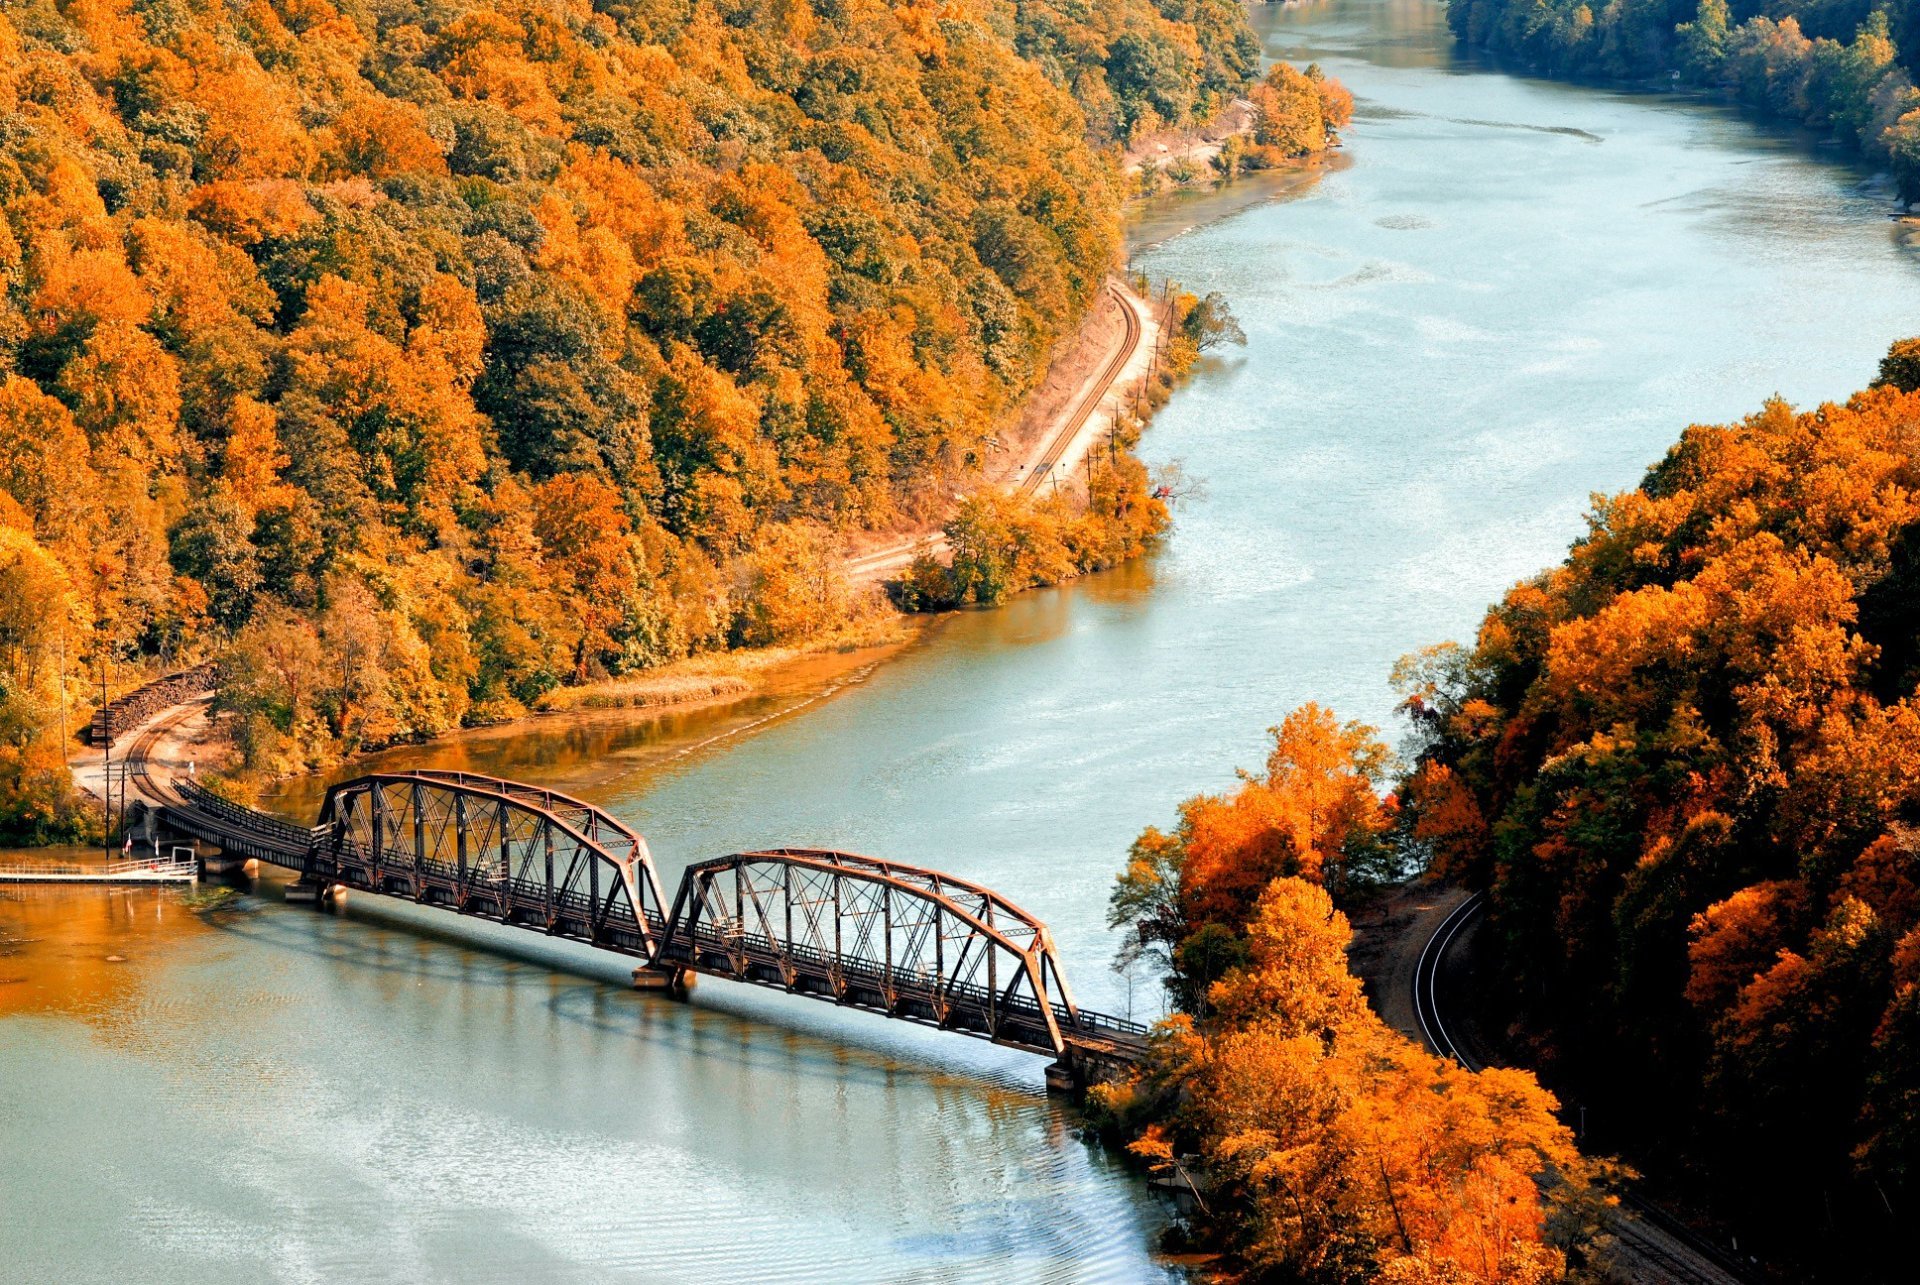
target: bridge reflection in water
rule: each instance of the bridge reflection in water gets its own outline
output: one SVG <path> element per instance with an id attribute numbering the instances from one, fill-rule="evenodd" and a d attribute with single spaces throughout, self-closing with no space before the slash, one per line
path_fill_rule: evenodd
<path id="1" fill-rule="evenodd" d="M 1143 1025 L 1076 1006 L 1045 924 L 988 888 L 941 872 L 832 850 L 784 848 L 729 855 L 687 867 L 669 912 L 643 837 L 589 804 L 543 788 L 470 773 L 421 771 L 370 775 L 331 787 L 313 828 L 302 828 L 225 800 L 191 781 L 143 782 L 157 801 L 157 826 L 214 845 L 230 856 L 263 860 L 300 873 L 290 897 L 324 900 L 338 887 L 378 893 L 638 957 L 636 986 L 683 989 L 688 974 L 703 974 L 782 990 L 1052 1056 L 1049 1085 L 1084 1085 L 1139 1059 L 1146 1045 Z"/>

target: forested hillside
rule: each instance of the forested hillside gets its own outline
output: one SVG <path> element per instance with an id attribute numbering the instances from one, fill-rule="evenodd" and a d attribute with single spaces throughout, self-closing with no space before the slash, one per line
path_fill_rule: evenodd
<path id="1" fill-rule="evenodd" d="M 1908 341 L 1888 357 L 1880 387 L 1802 414 L 1776 402 L 1739 425 L 1691 428 L 1638 489 L 1601 502 L 1566 564 L 1516 587 L 1486 617 L 1473 648 L 1436 650 L 1408 667 L 1409 706 L 1427 744 L 1402 797 L 1416 836 L 1442 872 L 1490 891 L 1497 961 L 1537 1063 L 1578 1085 L 1603 1136 L 1632 1140 L 1690 1177 L 1685 1189 L 1734 1221 L 1744 1239 L 1802 1255 L 1793 1275 L 1861 1280 L 1920 1208 L 1920 398 L 1920 346 Z"/>
<path id="2" fill-rule="evenodd" d="M 455 1 L 37 0 L 0 9 L 0 574 L 6 670 L 0 695 L 0 833 L 49 835 L 71 829 L 59 739 L 109 658 L 117 684 L 182 656 L 231 652 L 229 701 L 246 716 L 250 752 L 275 763 L 511 713 L 562 681 L 636 670 L 700 650 L 829 628 L 834 597 L 810 591 L 840 531 L 933 517 L 1080 316 L 1115 258 L 1119 197 L 1110 147 L 1131 131 L 1200 118 L 1249 80 L 1256 50 L 1231 0 L 1116 0 L 1098 5 L 771 0 Z M 813 611 L 765 610 L 765 593 Z"/>
<path id="3" fill-rule="evenodd" d="M 1447 20 L 1455 35 L 1468 44 L 1518 57 L 1547 73 L 1679 82 L 1723 92 L 1772 119 L 1810 126 L 1893 168 L 1904 201 L 1920 200 L 1920 98 L 1910 70 L 1920 63 L 1920 5 L 1910 0 L 1735 0 L 1613 0 L 1603 5 L 1576 0 L 1449 0 Z"/>
<path id="4" fill-rule="evenodd" d="M 1380 1279 L 1399 1285 L 1527 1285 L 1596 1277 L 1568 1270 L 1597 1267 L 1593 1241 L 1605 1200 L 1550 1095 L 1524 1070 L 1467 1071 L 1395 1031 L 1370 1009 L 1347 963 L 1349 924 L 1339 907 L 1392 873 L 1396 807 L 1380 796 L 1393 758 L 1369 727 L 1341 723 L 1311 704 L 1293 712 L 1276 729 L 1264 773 L 1247 773 L 1231 793 L 1187 799 L 1171 834 L 1149 828 L 1136 842 L 1112 898 L 1110 923 L 1126 935 L 1122 967 L 1149 958 L 1165 976 L 1177 1013 L 1157 1028 L 1147 1065 L 1137 1077 L 1095 1089 L 1094 1114 L 1151 1166 L 1203 1190 L 1187 1229 L 1196 1246 L 1227 1254 L 1233 1280 L 1327 1285 Z"/>

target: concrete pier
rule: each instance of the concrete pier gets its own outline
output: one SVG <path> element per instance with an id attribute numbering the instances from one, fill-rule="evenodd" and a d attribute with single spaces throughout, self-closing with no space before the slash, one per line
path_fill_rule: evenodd
<path id="1" fill-rule="evenodd" d="M 691 988 L 693 977 L 684 969 L 676 967 L 642 967 L 632 970 L 632 986 L 634 990 L 685 996 Z"/>

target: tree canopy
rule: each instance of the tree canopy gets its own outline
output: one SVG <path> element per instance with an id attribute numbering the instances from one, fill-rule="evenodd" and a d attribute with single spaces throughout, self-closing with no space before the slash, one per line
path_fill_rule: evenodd
<path id="1" fill-rule="evenodd" d="M 651 666 L 707 647 L 791 638 L 832 624 L 767 567 L 844 531 L 933 519 L 1098 291 L 1118 249 L 1116 142 L 1133 127 L 1194 120 L 1245 86 L 1254 56 L 1238 7 L 1223 0 L 1127 0 L 1081 9 L 978 0 L 895 5 L 843 0 L 393 0 L 372 6 L 316 0 L 26 0 L 0 17 L 0 524 L 61 567 L 64 598 L 48 618 L 76 621 L 51 690 L 78 682 L 83 657 L 132 677 L 184 653 L 258 655 L 289 629 L 310 631 L 326 665 L 300 700 L 256 666 L 228 703 L 255 722 L 249 743 L 284 765 L 380 728 L 403 737 L 514 711 L 556 683 Z M 362 655 L 352 682 L 335 681 L 342 646 Z"/>
<path id="2" fill-rule="evenodd" d="M 1736 0 L 1613 0 L 1602 6 L 1582 0 L 1448 0 L 1447 22 L 1460 41 L 1518 57 L 1551 74 L 1634 80 L 1672 80 L 1725 94 L 1765 117 L 1820 129 L 1873 160 L 1890 165 L 1903 202 L 1920 200 L 1920 97 L 1911 70 L 1920 58 L 1920 4 L 1912 0 Z"/>
<path id="3" fill-rule="evenodd" d="M 1182 1173 L 1202 1191 L 1190 1232 L 1203 1245 L 1228 1251 L 1242 1280 L 1538 1283 L 1565 1277 L 1568 1250 L 1585 1241 L 1602 1198 L 1550 1095 L 1525 1071 L 1468 1072 L 1389 1029 L 1369 1008 L 1346 961 L 1350 924 L 1336 903 L 1387 877 L 1395 806 L 1379 794 L 1392 760 L 1372 730 L 1308 704 L 1276 726 L 1264 774 L 1244 773 L 1235 791 L 1188 799 L 1173 834 L 1149 828 L 1136 841 L 1110 900 L 1110 923 L 1124 932 L 1121 966 L 1149 959 L 1164 973 L 1177 1012 L 1156 1028 L 1142 1073 L 1095 1088 L 1094 1115 L 1152 1168 Z"/>
<path id="4" fill-rule="evenodd" d="M 1400 794 L 1415 836 L 1441 870 L 1489 890 L 1501 961 L 1540 1063 L 1571 1078 L 1607 1117 L 1701 1166 L 1728 1207 L 1746 1211 L 1744 1241 L 1778 1243 L 1792 1229 L 1828 1229 L 1794 1248 L 1839 1277 L 1858 1280 L 1920 1198 L 1920 1085 L 1913 1041 L 1920 994 L 1920 402 L 1900 385 L 1910 343 L 1894 346 L 1883 385 L 1803 413 L 1776 401 L 1737 425 L 1691 427 L 1637 490 L 1601 499 L 1565 564 L 1514 587 L 1487 615 L 1472 648 L 1436 650 L 1402 669 L 1424 750 Z M 1847 1212 L 1831 1224 L 1782 1215 L 1826 1204 Z"/>

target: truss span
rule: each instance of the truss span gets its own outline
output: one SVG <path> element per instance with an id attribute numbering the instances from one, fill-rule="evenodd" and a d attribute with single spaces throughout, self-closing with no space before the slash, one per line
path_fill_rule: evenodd
<path id="1" fill-rule="evenodd" d="M 317 839 L 304 871 L 314 882 L 383 893 L 652 959 L 666 918 L 657 877 L 645 839 L 597 809 L 558 792 L 471 773 L 421 771 L 367 776 L 330 788 L 322 805 Z"/>
<path id="2" fill-rule="evenodd" d="M 785 848 L 737 854 L 689 866 L 682 877 L 657 964 L 763 985 L 1061 1057 L 1075 1046 L 1133 1045 L 1141 1027 L 1078 1008 L 1062 974 L 1050 933 L 1042 922 L 991 890 L 941 872 L 832 850 Z"/>
<path id="3" fill-rule="evenodd" d="M 989 888 L 934 870 L 827 849 L 781 848 L 735 854 L 687 867 L 668 914 L 650 853 L 641 836 L 591 805 L 551 790 L 472 773 L 424 770 L 369 775 L 329 788 L 316 826 L 307 830 L 225 800 L 193 783 L 174 781 L 158 794 L 163 824 L 237 854 L 296 869 L 309 897 L 335 886 L 398 897 L 619 952 L 637 958 L 636 984 L 675 985 L 691 972 L 762 985 L 1054 1056 L 1081 1078 L 1137 1060 L 1145 1048 L 1145 1027 L 1077 1006 L 1045 924 Z"/>

